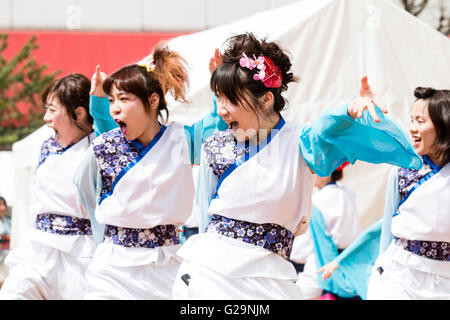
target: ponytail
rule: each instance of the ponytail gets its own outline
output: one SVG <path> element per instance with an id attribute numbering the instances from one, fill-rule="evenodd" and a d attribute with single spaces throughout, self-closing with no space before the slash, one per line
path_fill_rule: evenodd
<path id="1" fill-rule="evenodd" d="M 169 115 L 166 102 L 165 97 L 169 91 L 176 101 L 184 102 L 188 102 L 186 96 L 189 85 L 187 67 L 186 61 L 176 52 L 170 51 L 164 43 L 156 44 L 156 46 L 153 51 L 152 58 L 146 65 L 138 65 L 136 64 L 125 66 L 106 78 L 103 84 L 103 88 L 106 94 L 110 95 L 113 85 L 121 90 L 135 94 L 143 103 L 146 110 L 150 110 L 150 106 L 147 99 L 155 92 L 159 97 L 158 116 L 163 117 L 161 112 L 165 112 L 165 121 Z"/>
<path id="2" fill-rule="evenodd" d="M 176 101 L 188 102 L 186 96 L 189 85 L 187 66 L 185 59 L 180 56 L 177 52 L 171 51 L 168 48 L 165 44 L 159 44 L 154 48 L 153 55 L 153 59 L 155 66 L 154 74 L 161 85 L 164 95 L 169 91 Z"/>

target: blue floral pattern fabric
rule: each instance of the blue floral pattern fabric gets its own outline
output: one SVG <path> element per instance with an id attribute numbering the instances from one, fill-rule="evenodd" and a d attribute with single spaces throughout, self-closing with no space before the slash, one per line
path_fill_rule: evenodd
<path id="1" fill-rule="evenodd" d="M 39 166 L 43 163 L 45 162 L 49 155 L 54 154 L 61 154 L 66 150 L 56 141 L 55 136 L 51 136 L 50 138 L 43 142 L 40 152 Z"/>
<path id="2" fill-rule="evenodd" d="M 238 145 L 237 141 L 230 129 L 219 132 L 205 140 L 203 147 L 206 155 L 206 159 L 214 174 L 219 177 L 236 161 L 236 159 L 249 152 L 249 148 Z"/>
<path id="3" fill-rule="evenodd" d="M 62 235 L 92 235 L 92 231 L 91 224 L 89 219 L 85 219 L 55 214 L 45 213 L 47 214 L 38 214 L 36 218 L 35 224 L 35 228 L 44 232 Z"/>
<path id="4" fill-rule="evenodd" d="M 118 174 L 139 155 L 140 151 L 139 147 L 133 144 L 125 138 L 120 129 L 116 128 L 101 135 L 93 141 L 93 150 L 96 157 L 100 173 L 102 177 L 102 189 L 100 193 L 100 197 L 111 191 L 113 183 Z"/>
<path id="5" fill-rule="evenodd" d="M 435 260 L 442 261 L 450 261 L 450 257 L 449 253 L 450 249 L 450 243 L 445 242 L 429 241 L 412 240 L 398 239 L 397 241 L 401 243 L 401 244 L 405 250 L 409 251 L 421 256 Z"/>
<path id="6" fill-rule="evenodd" d="M 398 168 L 398 182 L 399 192 L 402 200 L 407 194 L 416 183 L 425 176 L 432 171 L 431 166 L 424 161 L 423 167 L 419 170 L 403 168 Z"/>
<path id="7" fill-rule="evenodd" d="M 145 248 L 154 248 L 162 246 L 170 246 L 177 245 L 180 243 L 178 227 L 174 225 L 159 225 L 155 227 L 147 229 L 132 228 L 128 228 L 106 225 L 103 243 L 112 243 L 116 245 L 121 245 L 126 247 Z"/>
<path id="8" fill-rule="evenodd" d="M 259 224 L 233 219 L 214 214 L 207 227 L 206 232 L 213 232 L 264 248 L 273 252 L 281 256 L 286 259 L 289 259 L 292 249 L 294 238 L 293 233 L 279 225 L 271 223 L 263 224 Z"/>

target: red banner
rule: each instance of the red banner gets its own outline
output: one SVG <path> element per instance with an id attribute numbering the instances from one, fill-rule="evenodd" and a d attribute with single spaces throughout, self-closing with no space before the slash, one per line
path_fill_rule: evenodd
<path id="1" fill-rule="evenodd" d="M 149 54 L 156 43 L 161 40 L 166 40 L 186 33 L 134 33 L 126 32 L 122 33 L 96 32 L 52 31 L 22 31 L 0 30 L 0 33 L 5 33 L 9 35 L 8 42 L 8 46 L 4 53 L 7 60 L 11 57 L 18 53 L 21 48 L 32 35 L 36 35 L 39 48 L 32 53 L 38 64 L 47 64 L 49 73 L 61 69 L 59 77 L 75 72 L 84 74 L 90 79 L 97 64 L 100 64 L 102 71 L 108 74 L 113 72 L 122 66 L 136 62 Z"/>

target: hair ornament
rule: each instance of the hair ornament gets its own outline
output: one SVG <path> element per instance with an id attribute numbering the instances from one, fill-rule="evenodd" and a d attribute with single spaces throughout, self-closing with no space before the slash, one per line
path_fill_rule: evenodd
<path id="1" fill-rule="evenodd" d="M 149 60 L 146 64 L 139 64 L 139 66 L 145 68 L 150 74 L 150 72 L 154 72 L 156 67 L 153 57 L 152 55 Z"/>
<path id="2" fill-rule="evenodd" d="M 350 164 L 350 163 L 351 162 L 347 161 L 343 163 L 336 169 L 335 170 L 335 171 L 339 171 L 344 169 L 344 168 Z"/>
<path id="3" fill-rule="evenodd" d="M 240 66 L 246 68 L 250 70 L 257 69 L 252 79 L 262 81 L 264 85 L 268 88 L 278 88 L 282 86 L 282 75 L 281 70 L 279 66 L 275 66 L 272 60 L 268 57 L 261 55 L 257 58 L 254 54 L 253 57 L 254 59 L 250 58 L 243 52 L 242 54 L 243 56 L 240 60 Z"/>

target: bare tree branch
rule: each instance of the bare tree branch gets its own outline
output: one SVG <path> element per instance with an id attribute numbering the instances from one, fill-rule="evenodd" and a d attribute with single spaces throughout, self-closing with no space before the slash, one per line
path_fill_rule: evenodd
<path id="1" fill-rule="evenodd" d="M 444 4 L 444 0 L 441 0 L 440 3 L 440 12 L 439 25 L 437 28 L 437 30 L 448 36 L 450 36 L 450 17 L 446 17 L 446 7 Z"/>
<path id="2" fill-rule="evenodd" d="M 403 5 L 406 11 L 407 11 L 416 16 L 422 12 L 428 3 L 428 0 L 402 0 Z"/>

